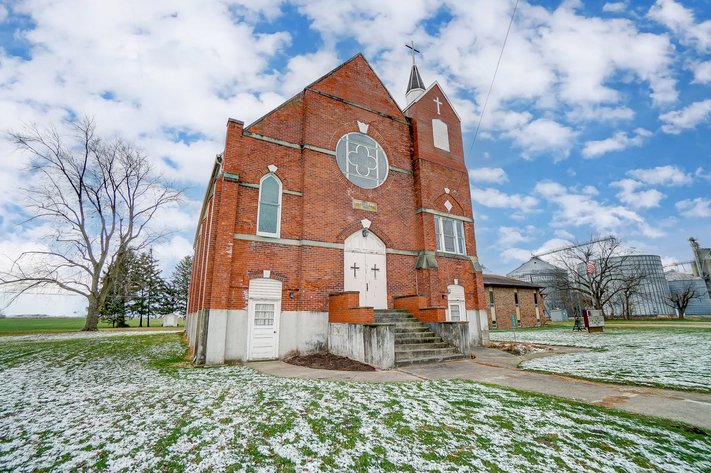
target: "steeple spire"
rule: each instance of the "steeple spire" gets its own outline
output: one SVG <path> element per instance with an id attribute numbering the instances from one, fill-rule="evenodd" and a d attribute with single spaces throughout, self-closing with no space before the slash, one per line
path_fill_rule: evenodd
<path id="1" fill-rule="evenodd" d="M 407 89 L 406 94 L 406 99 L 408 104 L 412 103 L 415 100 L 425 91 L 424 83 L 419 73 L 415 60 L 415 54 L 421 52 L 415 48 L 413 40 L 410 45 L 406 44 L 407 48 L 411 49 L 412 53 L 412 67 Z"/>

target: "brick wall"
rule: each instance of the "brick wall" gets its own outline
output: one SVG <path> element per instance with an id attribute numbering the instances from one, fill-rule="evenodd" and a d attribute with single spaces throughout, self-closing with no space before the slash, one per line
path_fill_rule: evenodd
<path id="1" fill-rule="evenodd" d="M 493 288 L 494 294 L 496 321 L 496 328 L 492 324 L 492 311 L 488 310 L 489 327 L 497 329 L 508 329 L 512 328 L 511 319 L 511 315 L 516 313 L 515 292 L 518 291 L 520 318 L 522 327 L 534 327 L 538 325 L 536 317 L 536 306 L 534 298 L 534 293 L 538 292 L 538 305 L 540 317 L 540 324 L 543 325 L 545 320 L 543 300 L 538 290 L 531 288 L 519 288 L 495 286 L 486 286 L 485 287 L 488 302 L 489 292 Z"/>

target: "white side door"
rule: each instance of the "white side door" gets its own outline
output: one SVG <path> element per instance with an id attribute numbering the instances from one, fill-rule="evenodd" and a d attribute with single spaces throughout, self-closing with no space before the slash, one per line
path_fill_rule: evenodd
<path id="1" fill-rule="evenodd" d="M 466 321 L 465 299 L 464 288 L 460 285 L 454 284 L 448 286 L 448 301 L 447 320 L 452 321 Z"/>
<path id="2" fill-rule="evenodd" d="M 281 281 L 260 278 L 250 281 L 249 292 L 248 315 L 249 319 L 248 324 L 249 329 L 248 340 L 248 360 L 265 360 L 278 358 L 279 334 L 279 322 L 281 311 Z"/>

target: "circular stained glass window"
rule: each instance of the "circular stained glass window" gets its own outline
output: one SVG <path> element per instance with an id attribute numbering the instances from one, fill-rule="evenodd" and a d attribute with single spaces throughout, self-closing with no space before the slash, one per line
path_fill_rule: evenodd
<path id="1" fill-rule="evenodd" d="M 336 148 L 336 157 L 339 168 L 350 181 L 361 188 L 372 189 L 381 185 L 387 177 L 388 171 L 388 161 L 385 153 L 379 144 L 369 136 L 358 132 L 345 134 L 339 141 Z"/>

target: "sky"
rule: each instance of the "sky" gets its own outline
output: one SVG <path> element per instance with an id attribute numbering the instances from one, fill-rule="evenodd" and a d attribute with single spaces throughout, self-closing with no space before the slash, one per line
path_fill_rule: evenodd
<path id="1" fill-rule="evenodd" d="M 0 0 L 0 267 L 25 250 L 42 248 L 48 228 L 41 223 L 22 224 L 27 217 L 18 190 L 27 180 L 27 158 L 7 140 L 7 131 L 22 129 L 23 124 L 57 125 L 85 114 L 94 117 L 102 135 L 124 137 L 149 154 L 156 170 L 187 189 L 185 203 L 165 210 L 162 217 L 171 223 L 176 233 L 153 248 L 167 275 L 182 256 L 192 253 L 192 236 L 215 155 L 222 151 L 227 117 L 250 124 L 353 55 L 361 51 L 403 108 L 411 58 L 405 44 L 413 40 L 420 51 L 418 65 L 426 85 L 438 80 L 462 118 L 466 164 L 470 171 L 478 254 L 487 272 L 506 274 L 534 254 L 598 235 L 616 234 L 635 252 L 661 255 L 665 264 L 691 260 L 688 237 L 696 236 L 702 246 L 711 245 L 711 4 L 708 0 L 586 1 L 519 1 L 490 95 L 489 91 L 516 0 L 493 0 L 225 1 L 160 1 Z M 23 297 L 5 309 L 6 313 L 82 314 L 86 303 L 81 298 L 35 294 Z M 0 293 L 0 308 L 8 296 Z"/>

